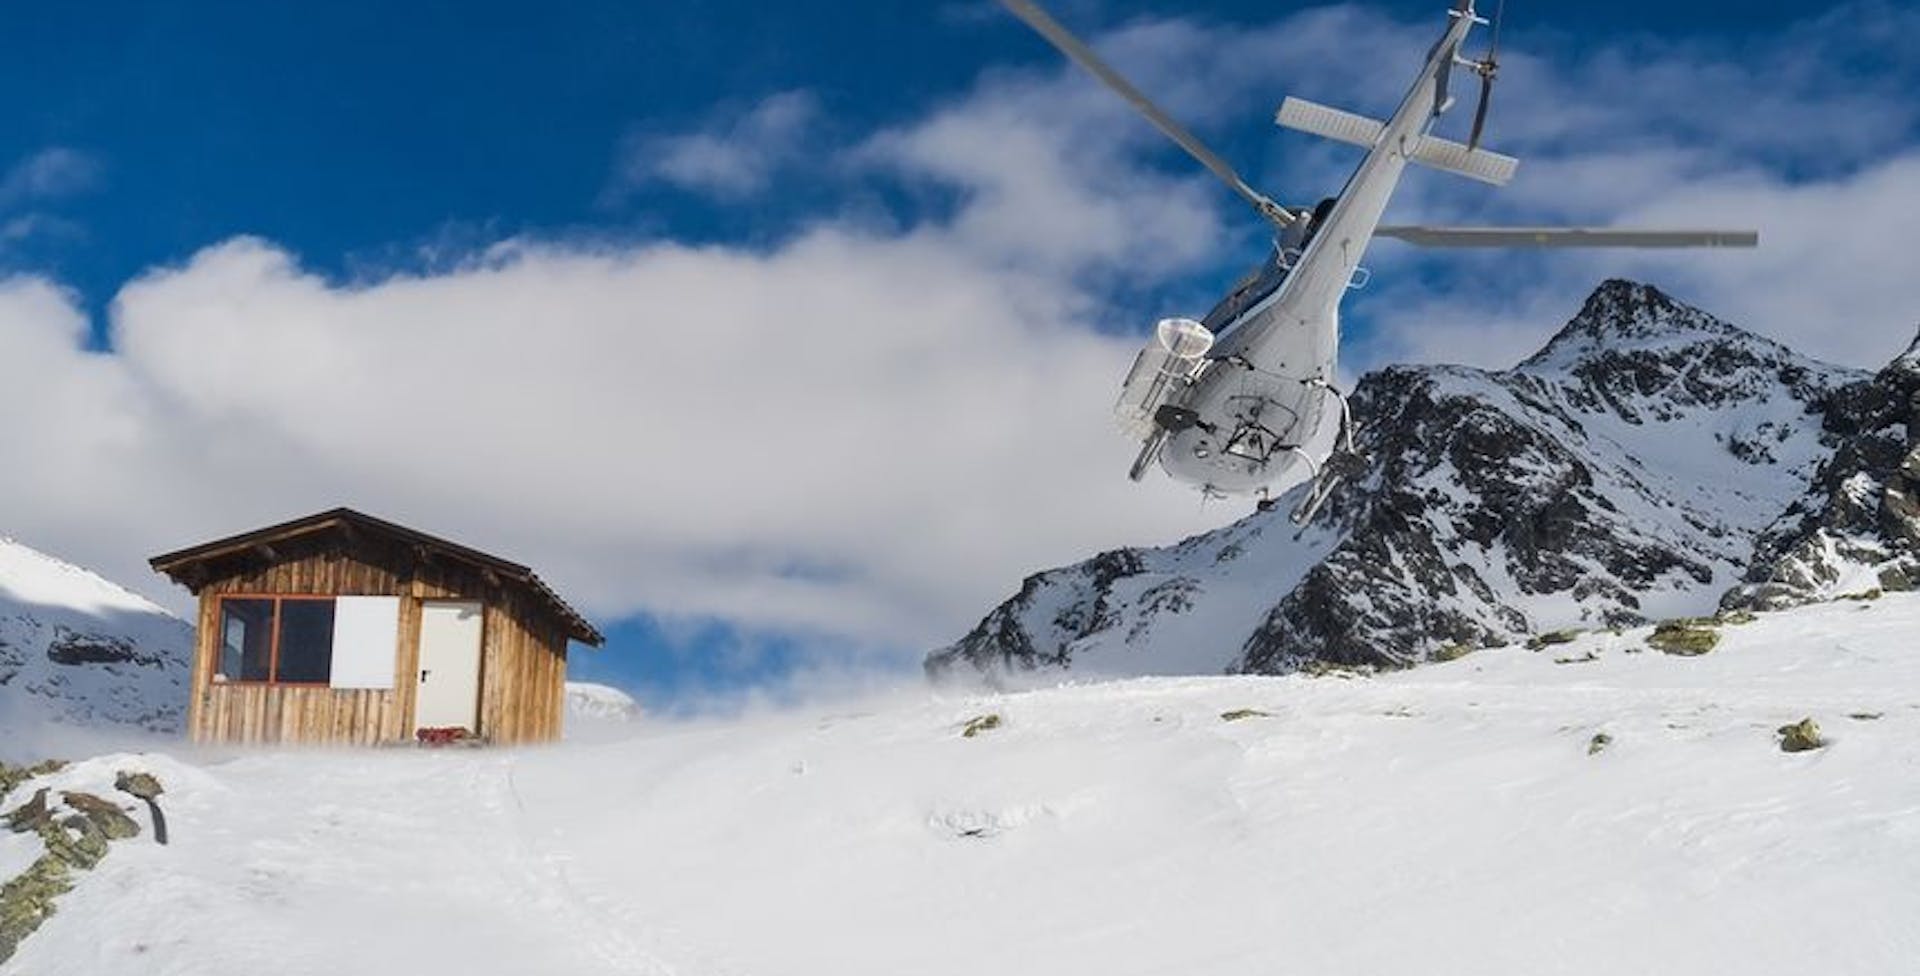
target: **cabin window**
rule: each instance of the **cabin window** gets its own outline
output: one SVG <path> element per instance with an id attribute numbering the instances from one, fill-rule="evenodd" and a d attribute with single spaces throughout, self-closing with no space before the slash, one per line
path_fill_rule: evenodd
<path id="1" fill-rule="evenodd" d="M 221 599 L 221 654 L 215 681 L 328 685 L 332 662 L 335 610 L 334 599 L 247 597 Z"/>
<path id="2" fill-rule="evenodd" d="M 334 600 L 292 600 L 281 601 L 277 660 L 275 681 L 295 683 L 327 683 L 329 678 L 334 624 Z"/>
<path id="3" fill-rule="evenodd" d="M 223 640 L 218 677 L 231 681 L 268 681 L 271 677 L 274 614 L 276 601 L 269 599 L 228 599 L 222 601 L 222 634 Z"/>

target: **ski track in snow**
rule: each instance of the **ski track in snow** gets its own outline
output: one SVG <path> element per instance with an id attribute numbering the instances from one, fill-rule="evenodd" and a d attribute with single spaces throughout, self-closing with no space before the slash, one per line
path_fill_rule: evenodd
<path id="1" fill-rule="evenodd" d="M 1725 629 L 1719 649 L 1695 659 L 1641 650 L 1647 631 L 1593 634 L 1536 652 L 1510 647 L 1380 678 L 1146 678 L 968 698 L 911 693 L 834 709 L 795 710 L 725 721 L 637 722 L 616 738 L 519 751 L 294 751 L 101 757 L 5 798 L 9 809 L 37 785 L 110 790 L 112 769 L 145 764 L 163 777 L 174 845 L 122 841 L 0 973 L 6 976 L 320 974 L 992 974 L 1261 972 L 1523 974 L 1908 972 L 1920 952 L 1920 594 L 1791 610 Z M 1779 751 L 1773 729 L 1811 714 L 1833 744 L 1796 756 Z M 961 726 L 990 712 L 1004 721 L 969 740 Z M 0 862 L 19 859 L 11 835 L 0 839 Z M 1228 722 L 1221 713 L 1249 707 L 1267 713 Z M 1592 735 L 1605 732 L 1612 745 L 1588 756 Z"/>

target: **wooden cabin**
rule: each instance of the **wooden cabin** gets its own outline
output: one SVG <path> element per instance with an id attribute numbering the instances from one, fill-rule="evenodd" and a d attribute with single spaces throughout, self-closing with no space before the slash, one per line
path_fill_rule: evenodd
<path id="1" fill-rule="evenodd" d="M 569 641 L 599 647 L 603 635 L 525 566 L 386 521 L 342 508 L 154 557 L 152 568 L 190 589 L 200 600 L 188 722 L 189 736 L 199 743 L 379 744 L 468 735 L 502 745 L 559 739 L 564 716 L 564 684 Z"/>

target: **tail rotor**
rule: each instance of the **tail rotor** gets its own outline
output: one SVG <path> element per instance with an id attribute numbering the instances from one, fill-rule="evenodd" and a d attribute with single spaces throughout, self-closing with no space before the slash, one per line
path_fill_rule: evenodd
<path id="1" fill-rule="evenodd" d="M 1481 60 L 1473 63 L 1472 69 L 1480 79 L 1480 91 L 1468 142 L 1469 148 L 1478 148 L 1487 118 L 1493 84 L 1498 72 L 1497 54 L 1500 29 L 1503 18 L 1504 0 L 1499 0 L 1491 26 L 1490 44 L 1486 56 Z"/>

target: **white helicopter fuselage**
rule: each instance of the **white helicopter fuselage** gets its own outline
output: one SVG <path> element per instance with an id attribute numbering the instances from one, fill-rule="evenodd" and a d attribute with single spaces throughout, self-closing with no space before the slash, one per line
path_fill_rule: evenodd
<path id="1" fill-rule="evenodd" d="M 1284 231 L 1273 257 L 1206 319 L 1214 342 L 1190 377 L 1163 402 L 1175 407 L 1173 422 L 1152 435 L 1159 443 L 1158 462 L 1171 477 L 1214 493 L 1241 494 L 1271 489 L 1316 473 L 1307 445 L 1324 440 L 1328 424 L 1340 422 L 1346 406 L 1333 386 L 1339 341 L 1339 305 L 1347 290 L 1363 282 L 1362 258 L 1411 156 L 1438 116 L 1438 88 L 1472 22 L 1463 16 L 1456 18 L 1429 56 L 1422 73 L 1338 196 L 1297 233 Z"/>
<path id="2" fill-rule="evenodd" d="M 1203 320 L 1164 318 L 1124 381 L 1115 412 L 1123 428 L 1142 443 L 1128 476 L 1139 481 L 1156 462 L 1172 477 L 1210 494 L 1271 493 L 1298 473 L 1314 482 L 1293 518 L 1307 523 L 1337 485 L 1360 470 L 1346 398 L 1333 386 L 1339 341 L 1339 306 L 1345 292 L 1368 277 L 1360 262 L 1376 236 L 1431 247 L 1521 247 L 1748 248 L 1759 244 L 1754 230 L 1384 225 L 1380 221 L 1409 162 L 1500 187 L 1512 179 L 1519 160 L 1479 147 L 1498 64 L 1498 22 L 1483 58 L 1462 58 L 1461 48 L 1473 26 L 1490 23 L 1476 15 L 1474 0 L 1453 0 L 1449 24 L 1392 117 L 1381 121 L 1291 97 L 1283 101 L 1275 123 L 1364 148 L 1365 156 L 1338 195 L 1309 211 L 1286 208 L 1252 187 L 1227 163 L 1031 0 L 999 0 L 1008 9 L 1130 105 L 1280 231 L 1271 257 L 1218 304 Z M 1479 96 L 1464 144 L 1430 134 L 1436 120 L 1454 104 L 1448 87 L 1457 67 L 1479 79 Z M 1324 436 L 1337 421 L 1338 438 Z"/>

